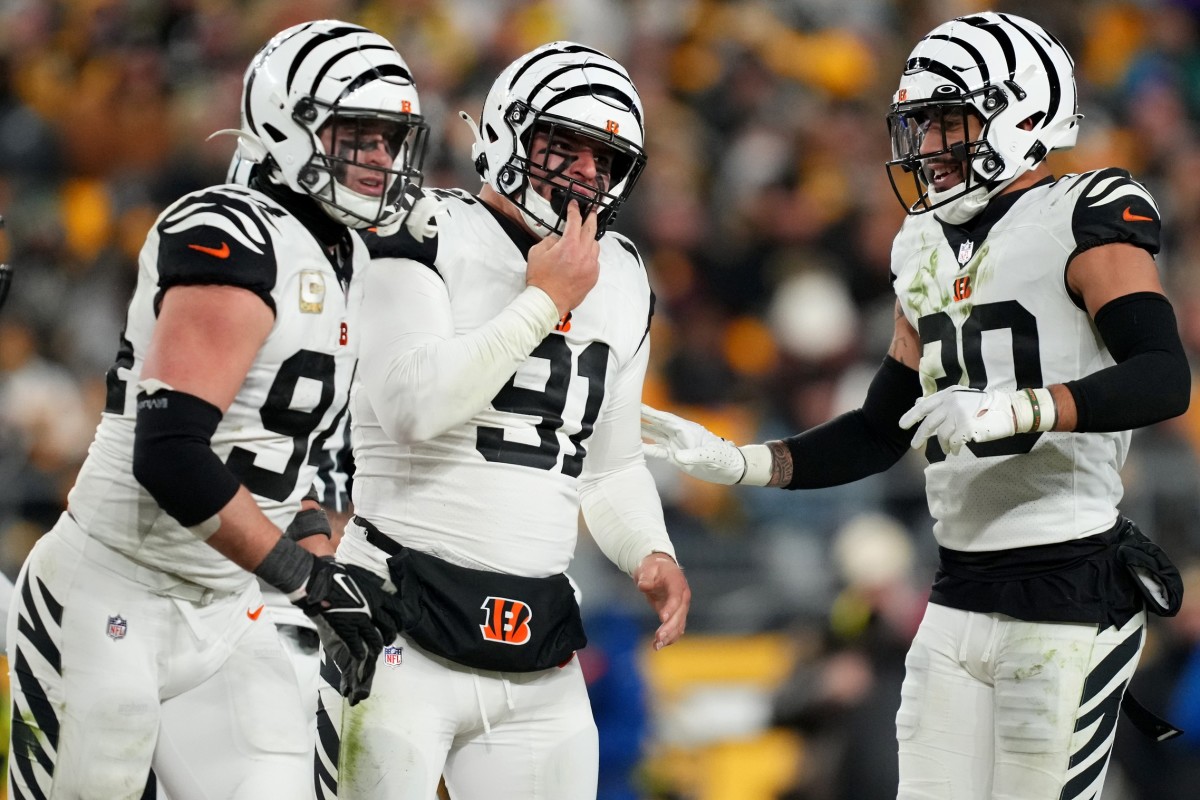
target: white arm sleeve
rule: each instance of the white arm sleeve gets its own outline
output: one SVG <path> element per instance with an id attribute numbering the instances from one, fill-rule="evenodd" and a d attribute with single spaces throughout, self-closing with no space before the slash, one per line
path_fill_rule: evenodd
<path id="1" fill-rule="evenodd" d="M 645 465 L 640 434 L 641 390 L 648 361 L 649 341 L 644 341 L 638 352 L 617 378 L 607 404 L 592 436 L 579 486 L 582 513 L 591 535 L 605 556 L 626 573 L 632 575 L 645 557 L 653 552 L 663 552 L 675 559 L 675 552 L 666 530 L 661 503 L 653 478 Z"/>
<path id="2" fill-rule="evenodd" d="M 361 321 L 362 336 L 358 374 L 385 433 L 399 444 L 431 439 L 470 419 L 485 407 L 559 320 L 556 305 L 544 291 L 529 286 L 495 317 L 476 330 L 456 336 L 447 288 L 435 271 L 419 263 L 404 259 L 378 259 L 372 266 L 366 286 Z"/>

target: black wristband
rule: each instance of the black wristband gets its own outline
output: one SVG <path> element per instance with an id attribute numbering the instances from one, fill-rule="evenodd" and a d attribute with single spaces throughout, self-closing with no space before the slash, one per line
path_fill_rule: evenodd
<path id="1" fill-rule="evenodd" d="M 239 482 L 212 449 L 210 441 L 222 418 L 222 413 L 216 406 L 196 396 L 171 389 L 161 389 L 151 394 L 142 391 L 138 396 L 133 459 L 133 475 L 164 510 L 186 527 L 195 526 L 211 518 L 227 504 L 241 486 Z"/>
<path id="2" fill-rule="evenodd" d="M 285 531 L 286 537 L 296 542 L 315 535 L 323 535 L 327 538 L 332 538 L 331 526 L 326 512 L 321 508 L 311 508 L 302 510 L 295 516 L 292 522 Z"/>
<path id="3" fill-rule="evenodd" d="M 1103 306 L 1095 316 L 1095 325 L 1116 364 L 1065 384 L 1075 400 L 1077 420 L 1074 430 L 1080 432 L 1105 432 L 1129 430 L 1148 425 L 1182 414 L 1189 406 L 1191 387 L 1191 372 L 1179 335 L 1175 316 L 1170 303 L 1163 295 L 1151 292 L 1139 292 L 1117 298 Z"/>
<path id="4" fill-rule="evenodd" d="M 909 448 L 911 433 L 899 428 L 899 419 L 922 396 L 918 372 L 887 355 L 871 383 L 862 407 L 800 434 L 783 440 L 791 453 L 793 462 L 793 477 L 786 489 L 811 489 L 845 484 L 886 470 L 895 464 Z"/>
<path id="5" fill-rule="evenodd" d="M 255 575 L 268 584 L 278 589 L 295 602 L 291 595 L 304 586 L 312 573 L 315 557 L 288 538 L 282 536 L 260 563 L 253 571 Z"/>

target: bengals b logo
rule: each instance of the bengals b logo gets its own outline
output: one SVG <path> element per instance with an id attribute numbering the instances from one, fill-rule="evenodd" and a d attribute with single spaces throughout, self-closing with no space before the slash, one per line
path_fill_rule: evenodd
<path id="1" fill-rule="evenodd" d="M 508 598 L 489 596 L 480 607 L 486 611 L 486 622 L 480 626 L 482 635 L 485 640 L 512 645 L 524 645 L 531 639 L 529 623 L 532 617 L 532 612 L 524 602 Z"/>

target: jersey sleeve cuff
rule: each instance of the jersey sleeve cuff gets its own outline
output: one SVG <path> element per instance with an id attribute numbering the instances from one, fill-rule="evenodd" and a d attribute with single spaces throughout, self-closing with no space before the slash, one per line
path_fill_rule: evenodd
<path id="1" fill-rule="evenodd" d="M 509 307 L 513 310 L 523 319 L 540 331 L 543 336 L 551 331 L 560 319 L 556 304 L 545 291 L 535 286 L 527 286 L 512 302 Z"/>

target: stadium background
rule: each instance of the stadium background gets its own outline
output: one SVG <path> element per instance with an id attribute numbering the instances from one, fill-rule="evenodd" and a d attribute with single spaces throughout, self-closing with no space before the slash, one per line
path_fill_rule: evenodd
<path id="1" fill-rule="evenodd" d="M 250 56 L 271 34 L 296 21 L 332 17 L 361 22 L 392 39 L 415 72 L 433 139 L 426 184 L 477 188 L 459 108 L 476 115 L 492 79 L 512 58 L 542 42 L 566 37 L 604 49 L 628 66 L 647 106 L 649 166 L 616 226 L 642 249 L 659 299 L 647 402 L 690 416 L 738 442 L 787 435 L 857 405 L 891 335 L 888 248 L 903 215 L 881 167 L 889 152 L 884 117 L 905 56 L 919 37 L 946 18 L 991 7 L 1032 17 L 1060 37 L 1075 56 L 1084 120 L 1078 148 L 1053 160 L 1058 173 L 1115 165 L 1130 169 L 1156 195 L 1165 219 L 1165 247 L 1158 261 L 1192 357 L 1200 356 L 1200 2 L 1182 0 L 997 2 L 989 6 L 965 0 L 307 0 L 5 0 L 0 5 L 0 211 L 8 221 L 5 255 L 17 268 L 15 287 L 0 320 L 0 569 L 14 578 L 25 553 L 58 515 L 103 406 L 104 383 L 135 276 L 136 253 L 158 210 L 184 192 L 222 179 L 233 139 L 205 140 L 216 129 L 237 127 L 241 75 Z M 573 574 L 583 587 L 592 645 L 583 652 L 602 735 L 603 800 L 871 800 L 894 797 L 894 718 L 906 645 L 921 612 L 934 554 L 917 455 L 885 474 L 841 489 L 797 493 L 712 487 L 656 468 L 674 540 L 695 592 L 688 634 L 680 645 L 652 655 L 645 642 L 653 617 L 584 535 Z M 1135 433 L 1123 509 L 1175 555 L 1190 583 L 1183 614 L 1155 622 L 1136 686 L 1142 700 L 1191 730 L 1186 739 L 1153 748 L 1123 724 L 1106 800 L 1195 797 L 1200 764 L 1200 402 L 1185 418 Z"/>

